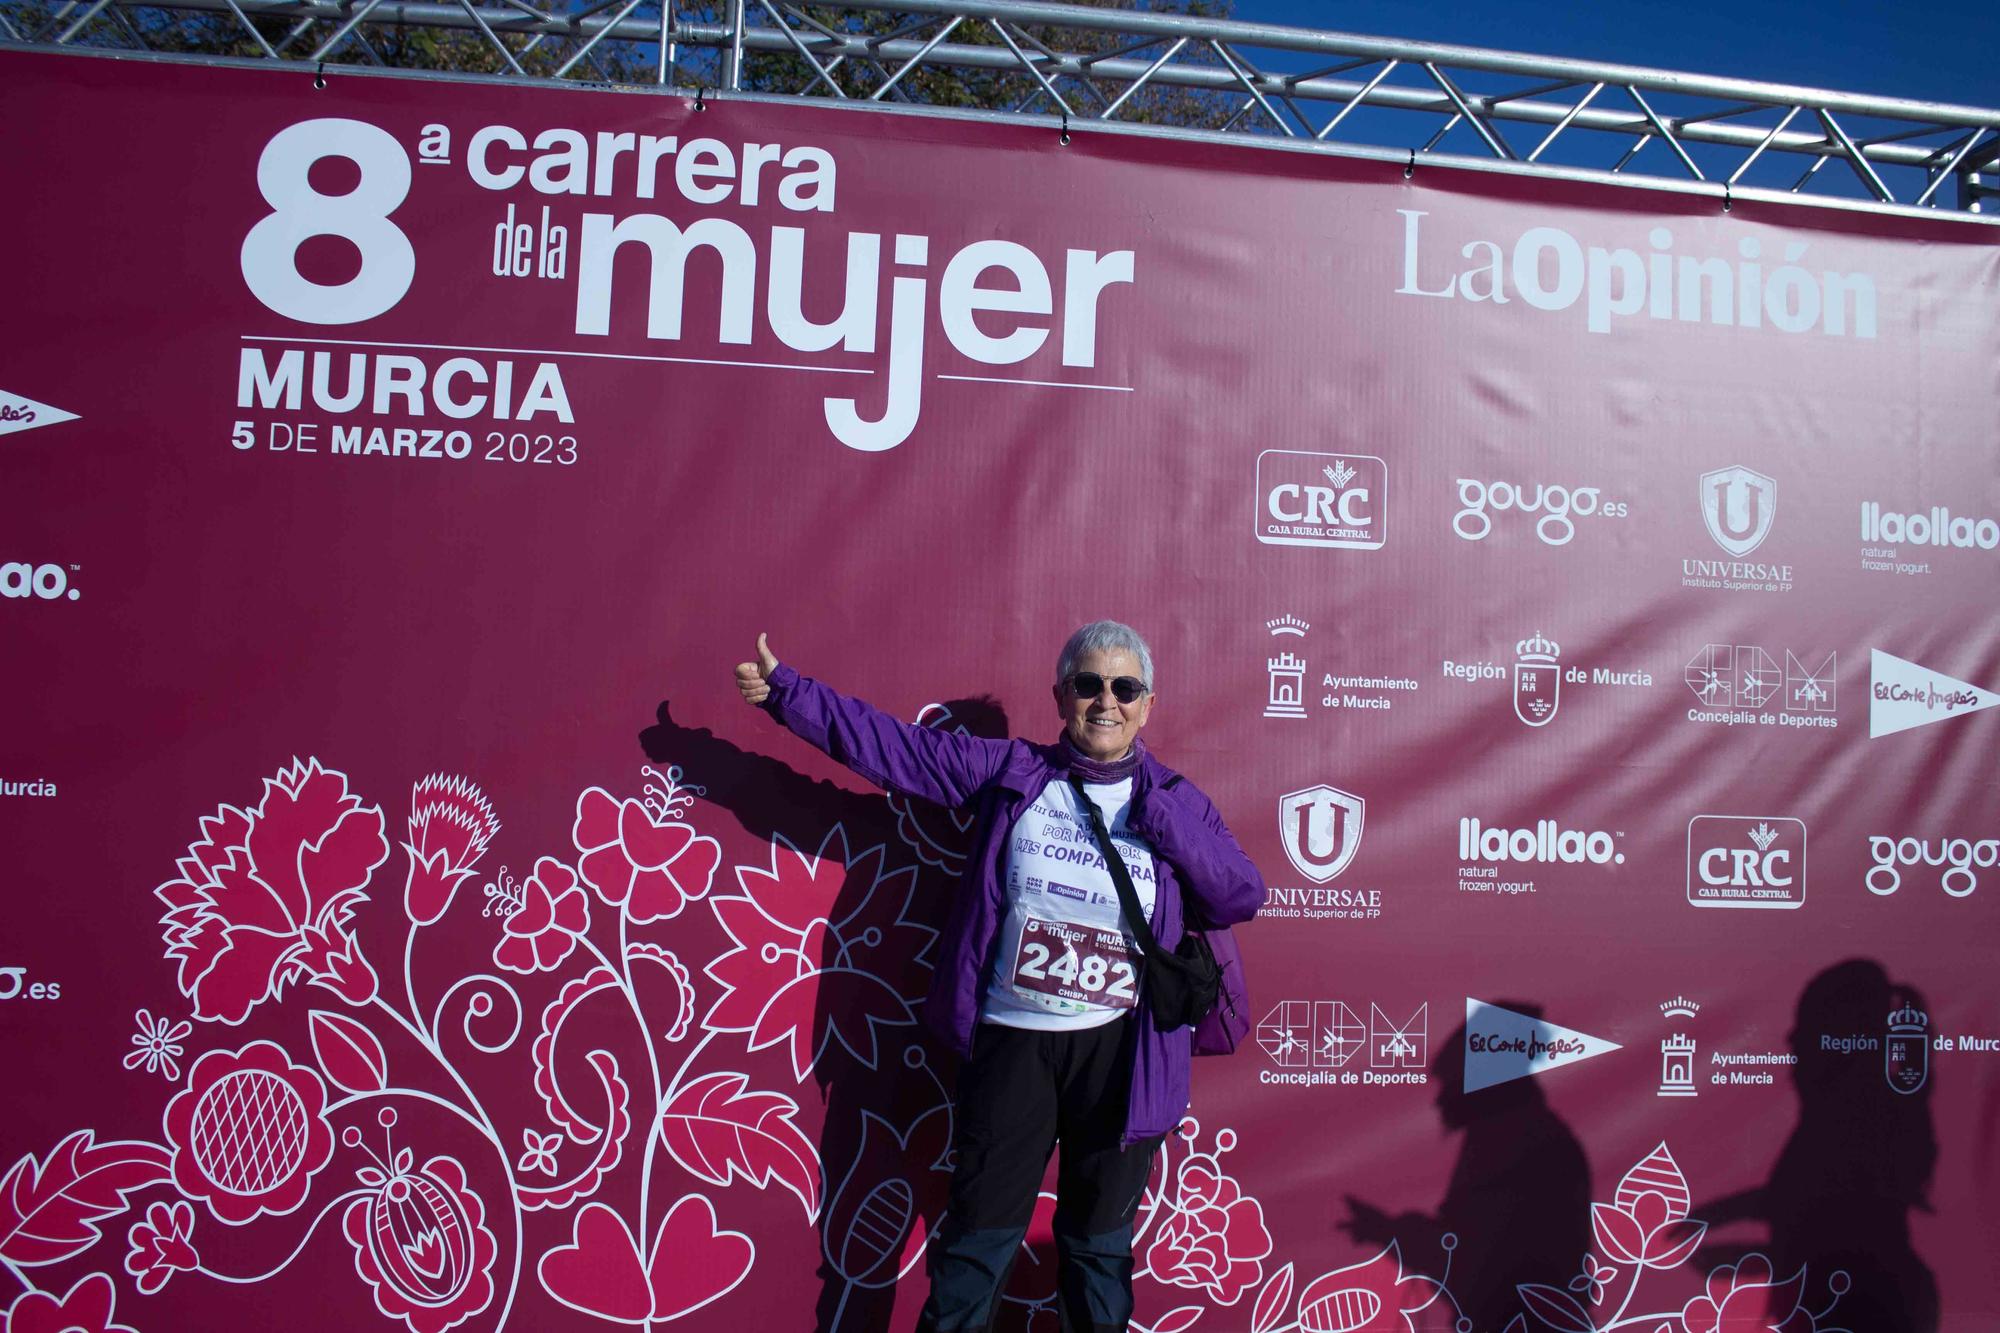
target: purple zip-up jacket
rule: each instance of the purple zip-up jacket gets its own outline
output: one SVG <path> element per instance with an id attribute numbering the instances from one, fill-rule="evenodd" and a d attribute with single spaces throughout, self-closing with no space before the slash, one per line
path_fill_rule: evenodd
<path id="1" fill-rule="evenodd" d="M 1005 869 L 1008 840 L 1015 823 L 1051 780 L 1067 777 L 1069 753 L 1065 746 L 975 737 L 909 725 L 780 663 L 768 677 L 772 692 L 763 706 L 790 730 L 877 786 L 956 808 L 978 801 L 976 822 L 959 894 L 951 909 L 924 1014 L 927 1025 L 962 1054 L 969 1054 L 1007 907 Z M 1206 924 L 1218 927 L 1249 920 L 1265 903 L 1266 886 L 1208 798 L 1186 779 L 1145 752 L 1135 774 L 1127 830 L 1148 842 L 1155 854 L 1157 891 L 1150 925 L 1160 947 L 1171 951 L 1183 936 L 1182 890 L 1196 903 Z M 1166 1134 L 1177 1126 L 1189 1105 L 1190 1028 L 1158 1031 L 1145 1004 L 1133 1011 L 1138 1028 L 1123 1145 Z"/>

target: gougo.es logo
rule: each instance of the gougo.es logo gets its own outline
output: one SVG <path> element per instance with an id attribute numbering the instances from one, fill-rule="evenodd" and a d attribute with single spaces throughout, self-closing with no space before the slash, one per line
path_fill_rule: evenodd
<path id="1" fill-rule="evenodd" d="M 1894 895 L 1902 887 L 1903 871 L 1920 865 L 1941 869 L 1940 886 L 1949 897 L 1965 898 L 1979 887 L 1975 870 L 2000 866 L 2000 839 L 1941 838 L 1937 840 L 1874 835 L 1869 837 L 1869 854 L 1873 863 L 1864 880 L 1871 894 L 1883 897 Z"/>
<path id="2" fill-rule="evenodd" d="M 1535 532 L 1544 545 L 1565 546 L 1576 536 L 1575 517 L 1625 518 L 1629 513 L 1628 502 L 1603 500 L 1601 488 L 1535 484 L 1531 490 L 1526 484 L 1459 478 L 1457 484 L 1461 507 L 1451 520 L 1455 533 L 1464 540 L 1481 541 L 1493 531 L 1492 513 L 1516 512 L 1541 515 L 1535 521 Z"/>

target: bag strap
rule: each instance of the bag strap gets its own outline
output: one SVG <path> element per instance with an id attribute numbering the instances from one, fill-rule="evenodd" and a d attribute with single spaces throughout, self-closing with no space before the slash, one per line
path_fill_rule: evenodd
<path id="1" fill-rule="evenodd" d="M 1111 839 L 1097 805 L 1087 794 L 1080 778 L 1072 774 L 1069 781 L 1088 820 L 1117 892 L 1126 921 L 1130 924 L 1143 954 L 1159 954 L 1159 947 L 1140 905 L 1127 868 Z"/>

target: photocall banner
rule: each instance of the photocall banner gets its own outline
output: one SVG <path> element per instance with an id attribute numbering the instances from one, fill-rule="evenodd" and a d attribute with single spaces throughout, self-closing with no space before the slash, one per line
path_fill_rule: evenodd
<path id="1" fill-rule="evenodd" d="M 918 1021 L 970 836 L 968 815 L 877 792 L 739 701 L 730 674 L 761 632 L 798 669 L 922 726 L 1053 741 L 1055 652 L 1075 625 L 1108 615 L 1147 634 L 1158 660 L 1150 746 L 1209 793 L 1269 884 L 1268 908 L 1240 931 L 1257 1025 L 1233 1057 L 1197 1061 L 1191 1113 L 1161 1154 L 1135 1224 L 1139 1326 L 1151 1333 L 1853 1333 L 1990 1327 L 1999 1315 L 1994 1119 L 2000 1103 L 2000 709 L 1999 234 L 1986 227 L 1194 143 L 809 105 L 177 65 L 5 53 L 8 281 L 0 395 L 0 835 L 8 852 L 0 964 L 0 1302 L 9 1330 L 909 1329 L 949 1174 L 956 1061 Z M 1009 1285 L 1004 1328 L 1055 1328 L 1050 1182 Z"/>

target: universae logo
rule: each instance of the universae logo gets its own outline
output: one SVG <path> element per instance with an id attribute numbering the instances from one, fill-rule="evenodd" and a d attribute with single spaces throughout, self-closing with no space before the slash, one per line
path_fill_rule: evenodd
<path id="1" fill-rule="evenodd" d="M 1361 797 L 1324 784 L 1320 784 L 1283 795 L 1279 802 L 1280 839 L 1289 860 L 1300 873 L 1316 883 L 1324 883 L 1338 876 L 1351 863 L 1359 848 L 1364 826 L 1365 802 Z"/>

